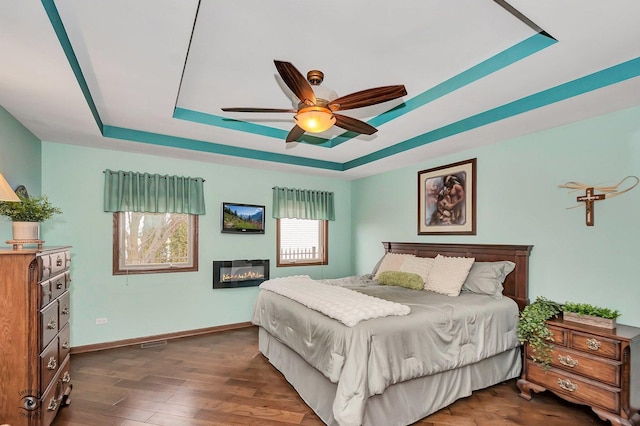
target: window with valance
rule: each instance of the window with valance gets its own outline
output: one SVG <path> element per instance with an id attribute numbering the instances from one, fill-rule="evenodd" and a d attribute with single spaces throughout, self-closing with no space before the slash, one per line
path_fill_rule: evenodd
<path id="1" fill-rule="evenodd" d="M 334 192 L 273 187 L 273 216 L 276 220 L 277 234 L 277 266 L 324 265 L 328 264 L 328 221 L 335 220 Z"/>
<path id="2" fill-rule="evenodd" d="M 203 179 L 199 178 L 121 171 L 105 170 L 104 211 L 113 213 L 113 275 L 167 272 L 198 271 L 198 216 L 205 213 Z"/>

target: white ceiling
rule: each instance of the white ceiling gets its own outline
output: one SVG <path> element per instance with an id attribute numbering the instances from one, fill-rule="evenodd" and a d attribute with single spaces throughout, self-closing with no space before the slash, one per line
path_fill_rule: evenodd
<path id="1" fill-rule="evenodd" d="M 152 154 L 258 168 L 274 169 L 353 179 L 640 104 L 640 2 L 633 0 L 606 2 L 599 0 L 512 0 L 508 3 L 553 38 L 546 36 L 492 0 L 397 0 L 393 2 L 328 0 L 318 3 L 289 0 L 3 0 L 0 4 L 0 104 L 41 140 Z M 324 84 L 340 96 L 373 87 L 404 84 L 409 95 L 395 102 L 343 112 L 378 127 L 373 136 L 344 136 L 334 128 L 320 135 L 322 144 L 283 142 L 294 123 L 292 113 L 260 114 L 222 112 L 220 107 L 256 107 L 291 108 L 293 96 L 277 74 L 273 59 L 291 62 L 304 74 L 314 68 L 325 72 Z"/>

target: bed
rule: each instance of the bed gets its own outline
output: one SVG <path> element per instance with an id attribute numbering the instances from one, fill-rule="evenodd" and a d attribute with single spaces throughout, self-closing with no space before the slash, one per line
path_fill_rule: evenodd
<path id="1" fill-rule="evenodd" d="M 528 304 L 528 262 L 532 246 L 517 245 L 444 244 L 383 242 L 385 253 L 412 255 L 418 258 L 434 258 L 438 256 L 475 258 L 475 262 L 513 262 L 513 270 L 504 278 L 502 294 L 492 296 L 465 291 L 454 297 L 423 290 L 414 290 L 396 286 L 381 285 L 370 276 L 351 277 L 346 280 L 326 280 L 323 284 L 342 286 L 360 293 L 410 308 L 410 313 L 367 319 L 349 327 L 290 298 L 264 288 L 260 290 L 251 321 L 259 327 L 259 349 L 274 367 L 281 372 L 302 398 L 326 424 L 345 426 L 369 425 L 373 426 L 408 425 L 477 390 L 517 377 L 521 371 L 520 346 L 516 334 L 518 312 Z"/>

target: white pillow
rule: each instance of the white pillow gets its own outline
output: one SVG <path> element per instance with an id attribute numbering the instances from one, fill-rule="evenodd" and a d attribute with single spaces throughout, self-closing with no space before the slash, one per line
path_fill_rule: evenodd
<path id="1" fill-rule="evenodd" d="M 422 279 L 424 284 L 426 284 L 429 273 L 435 261 L 434 258 L 412 257 L 405 259 L 400 268 L 400 271 L 403 272 L 413 273 L 419 275 Z"/>
<path id="2" fill-rule="evenodd" d="M 383 272 L 388 271 L 399 271 L 405 259 L 410 258 L 415 256 L 410 254 L 387 253 L 382 260 L 375 274 L 374 279 L 378 279 L 379 275 Z"/>
<path id="3" fill-rule="evenodd" d="M 439 254 L 435 258 L 433 266 L 430 271 L 425 285 L 425 289 L 450 296 L 458 296 L 468 274 L 470 269 L 476 258 L 454 257 L 447 257 Z"/>

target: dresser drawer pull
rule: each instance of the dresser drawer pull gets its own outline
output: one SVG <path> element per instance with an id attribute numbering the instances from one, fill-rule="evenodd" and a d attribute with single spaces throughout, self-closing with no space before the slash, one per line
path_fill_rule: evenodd
<path id="1" fill-rule="evenodd" d="M 58 267 L 62 266 L 62 259 L 58 256 L 56 260 L 56 266 Z"/>
<path id="2" fill-rule="evenodd" d="M 64 383 L 69 383 L 71 380 L 69 372 L 65 372 L 63 376 L 62 381 Z"/>
<path id="3" fill-rule="evenodd" d="M 558 385 L 563 389 L 567 391 L 572 392 L 576 391 L 578 389 L 578 385 L 573 383 L 568 379 L 564 379 L 558 378 Z"/>
<path id="4" fill-rule="evenodd" d="M 47 365 L 47 368 L 51 370 L 55 370 L 57 367 L 57 361 L 55 357 L 53 355 L 52 358 L 51 356 Z"/>
<path id="5" fill-rule="evenodd" d="M 47 325 L 47 329 L 48 329 L 52 330 L 57 328 L 57 323 L 55 319 L 56 318 L 51 318 Z"/>
<path id="6" fill-rule="evenodd" d="M 562 365 L 573 368 L 577 366 L 578 366 L 579 362 L 578 361 L 573 359 L 568 355 L 564 356 L 562 355 L 558 355 L 558 360 Z"/>
<path id="7" fill-rule="evenodd" d="M 56 397 L 54 397 L 56 396 L 52 397 L 48 405 L 47 410 L 50 411 L 54 411 L 57 409 L 58 403 Z"/>
<path id="8" fill-rule="evenodd" d="M 62 315 L 69 315 L 70 312 L 69 307 L 65 307 L 61 312 Z"/>
<path id="9" fill-rule="evenodd" d="M 587 339 L 586 340 L 586 344 L 589 349 L 595 351 L 599 350 L 601 345 L 601 342 L 594 338 L 589 338 Z"/>
<path id="10" fill-rule="evenodd" d="M 65 349 L 65 350 L 70 348 L 70 345 L 68 341 L 64 341 L 62 345 L 62 348 Z"/>
<path id="11" fill-rule="evenodd" d="M 56 289 L 58 289 L 58 290 L 63 288 L 63 284 L 60 279 L 56 283 Z"/>

